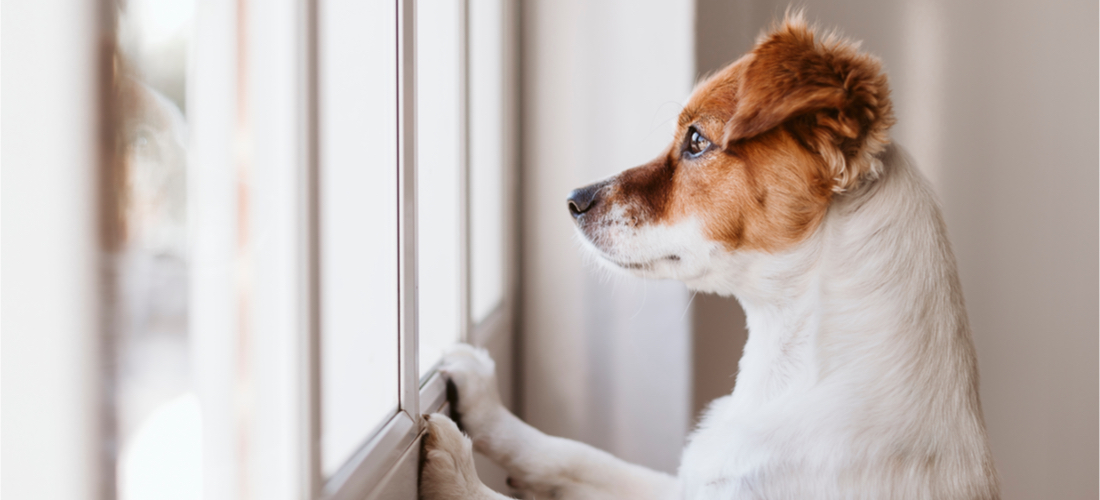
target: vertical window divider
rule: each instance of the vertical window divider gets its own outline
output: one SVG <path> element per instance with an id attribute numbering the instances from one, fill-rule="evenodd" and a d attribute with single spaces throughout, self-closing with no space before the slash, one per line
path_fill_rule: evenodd
<path id="1" fill-rule="evenodd" d="M 420 425 L 418 353 L 417 206 L 416 117 L 416 0 L 397 0 L 397 74 L 398 114 L 397 118 L 398 140 L 398 237 L 399 371 L 399 407 Z"/>
<path id="2" fill-rule="evenodd" d="M 471 269 L 472 265 L 471 232 L 471 168 L 470 71 L 470 0 L 458 0 L 460 4 L 459 49 L 459 74 L 460 87 L 459 91 L 460 149 L 459 202 L 460 206 L 459 221 L 460 244 L 459 249 L 459 298 L 459 321 L 460 325 L 459 342 L 470 342 L 471 333 L 473 328 L 471 306 L 472 298 Z"/>
<path id="3" fill-rule="evenodd" d="M 302 261 L 301 274 L 305 287 L 303 305 L 303 345 L 301 398 L 303 411 L 300 413 L 304 455 L 300 462 L 304 498 L 313 499 L 320 498 L 324 482 L 322 467 L 322 444 L 321 343 L 320 183 L 319 78 L 319 33 L 318 0 L 302 0 L 299 6 L 301 14 L 299 52 L 301 100 L 300 111 L 302 118 L 301 143 L 303 180 L 300 193 L 302 219 L 300 225 Z"/>

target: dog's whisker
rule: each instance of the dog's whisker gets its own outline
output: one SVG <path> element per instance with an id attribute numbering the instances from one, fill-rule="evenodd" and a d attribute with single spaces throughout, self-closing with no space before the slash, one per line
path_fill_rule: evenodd
<path id="1" fill-rule="evenodd" d="M 690 309 L 695 297 L 698 293 L 698 289 L 692 293 L 692 294 L 681 315 L 678 321 L 683 321 L 687 314 Z"/>

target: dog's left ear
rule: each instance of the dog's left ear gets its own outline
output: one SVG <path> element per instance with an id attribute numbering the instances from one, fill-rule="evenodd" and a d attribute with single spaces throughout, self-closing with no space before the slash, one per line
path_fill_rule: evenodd
<path id="1" fill-rule="evenodd" d="M 889 141 L 887 130 L 894 122 L 886 76 L 882 73 L 879 61 L 873 57 L 859 52 L 858 45 L 831 35 L 818 42 L 800 14 L 787 17 L 780 27 L 763 36 L 752 52 L 737 91 L 737 102 L 733 116 L 726 124 L 723 144 L 728 147 L 735 142 L 753 137 L 782 125 L 824 158 L 831 171 L 834 191 L 841 191 L 854 186 L 862 179 L 877 174 L 872 157 L 883 149 Z"/>

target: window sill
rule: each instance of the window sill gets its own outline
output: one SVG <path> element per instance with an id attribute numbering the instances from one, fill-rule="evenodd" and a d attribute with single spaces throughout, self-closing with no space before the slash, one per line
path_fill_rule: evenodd
<path id="1" fill-rule="evenodd" d="M 322 498 L 334 500 L 359 500 L 370 495 L 375 488 L 383 484 L 386 477 L 418 441 L 422 428 L 419 415 L 411 415 L 405 411 L 397 411 L 382 427 L 350 460 L 326 481 Z M 421 410 L 426 413 L 446 411 L 446 382 L 443 376 L 433 371 L 420 389 Z"/>
<path id="2" fill-rule="evenodd" d="M 328 500 L 358 500 L 369 498 L 383 490 L 395 472 L 406 460 L 410 452 L 418 454 L 412 447 L 417 445 L 422 433 L 421 417 L 402 410 L 396 412 L 344 465 L 325 482 L 322 498 Z M 502 304 L 469 332 L 468 341 L 474 345 L 486 346 L 499 335 L 507 335 L 512 319 L 509 308 Z M 419 393 L 421 413 L 446 412 L 446 379 L 434 367 L 421 381 Z"/>

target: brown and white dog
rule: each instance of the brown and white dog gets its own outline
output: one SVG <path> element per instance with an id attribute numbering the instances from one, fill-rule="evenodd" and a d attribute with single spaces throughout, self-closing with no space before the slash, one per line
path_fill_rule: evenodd
<path id="1" fill-rule="evenodd" d="M 473 445 L 445 415 L 429 416 L 422 477 L 422 496 L 427 500 L 506 498 L 484 487 L 473 470 L 472 447 L 504 466 L 515 488 L 529 497 L 568 499 L 994 499 L 1000 496 L 978 396 L 977 365 L 955 265 L 940 212 L 929 186 L 904 153 L 888 142 L 893 119 L 888 84 L 878 61 L 837 36 L 817 37 L 798 14 L 760 38 L 753 51 L 698 85 L 681 114 L 673 143 L 654 161 L 571 193 L 568 207 L 587 246 L 607 265 L 646 277 L 682 279 L 692 289 L 736 296 L 745 310 L 750 333 L 732 394 L 712 402 L 684 452 L 678 478 L 647 470 L 580 443 L 544 435 L 504 409 L 497 394 L 492 362 L 483 351 L 461 345 L 446 357 L 443 369 L 458 388 L 457 410 Z"/>

